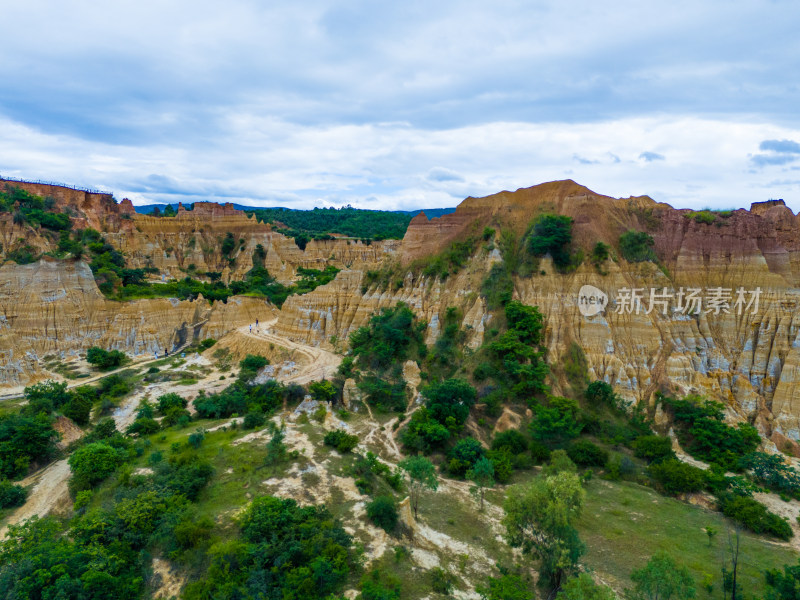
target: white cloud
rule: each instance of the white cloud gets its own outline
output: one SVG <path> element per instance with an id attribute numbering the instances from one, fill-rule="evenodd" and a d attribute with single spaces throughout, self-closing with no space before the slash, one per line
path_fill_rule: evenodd
<path id="1" fill-rule="evenodd" d="M 223 4 L 209 0 L 125 0 L 114 2 L 27 0 L 2 6 L 6 27 L 0 55 L 0 173 L 106 187 L 140 201 L 208 198 L 299 205 L 346 203 L 394 208 L 454 204 L 466 195 L 480 195 L 569 176 L 605 194 L 646 194 L 683 205 L 746 205 L 776 191 L 768 182 L 794 180 L 784 174 L 795 156 L 783 144 L 800 138 L 800 88 L 786 79 L 798 69 L 800 42 L 794 29 L 800 10 L 793 2 L 697 0 L 643 2 L 622 0 L 611 9 L 596 2 L 440 1 L 407 0 L 403 3 L 231 0 Z M 781 194 L 800 203 L 796 184 L 787 183 Z"/>
<path id="2" fill-rule="evenodd" d="M 0 121 L 0 164 L 13 165 L 1 174 L 56 180 L 107 188 L 138 203 L 157 201 L 225 200 L 268 205 L 352 205 L 386 209 L 452 206 L 468 195 L 479 196 L 569 177 L 601 193 L 621 197 L 644 194 L 680 207 L 739 207 L 774 196 L 781 167 L 750 170 L 751 154 L 765 138 L 788 139 L 800 137 L 800 131 L 754 123 L 739 123 L 702 119 L 625 119 L 596 123 L 566 124 L 493 123 L 433 131 L 398 123 L 326 126 L 302 126 L 266 118 L 238 116 L 214 144 L 179 149 L 168 145 L 149 147 L 101 144 L 64 136 L 45 135 L 7 121 Z M 641 147 L 658 147 L 670 160 L 643 161 Z M 799 185 L 783 175 L 786 184 L 781 193 L 791 206 Z"/>

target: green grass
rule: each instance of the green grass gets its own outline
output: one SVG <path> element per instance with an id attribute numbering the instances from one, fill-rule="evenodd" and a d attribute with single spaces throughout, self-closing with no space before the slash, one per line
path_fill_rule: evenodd
<path id="1" fill-rule="evenodd" d="M 645 565 L 651 555 L 664 550 L 691 570 L 696 582 L 698 599 L 717 597 L 721 594 L 721 560 L 726 542 L 726 530 L 733 525 L 719 513 L 683 503 L 675 499 L 661 496 L 651 489 L 627 482 L 610 482 L 596 479 L 588 482 L 586 506 L 579 524 L 580 535 L 589 548 L 584 562 L 619 589 L 630 586 L 629 572 Z M 742 532 L 739 579 L 747 596 L 755 594 L 764 588 L 763 570 L 797 562 L 797 553 L 766 538 Z M 711 574 L 714 581 L 714 593 L 710 595 L 700 586 L 705 574 Z M 709 547 L 707 535 L 702 529 L 710 524 L 718 531 Z"/>

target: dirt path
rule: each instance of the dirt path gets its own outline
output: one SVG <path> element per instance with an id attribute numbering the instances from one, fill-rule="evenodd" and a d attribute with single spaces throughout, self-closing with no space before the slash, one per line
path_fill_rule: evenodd
<path id="1" fill-rule="evenodd" d="M 82 378 L 76 381 L 66 380 L 62 377 L 52 376 L 50 379 L 67 382 L 67 389 L 71 389 L 77 387 L 94 383 L 111 375 L 133 368 L 139 368 L 166 358 L 162 355 L 157 357 L 135 360 L 121 367 L 112 370 L 99 373 L 87 378 Z M 25 386 L 17 386 L 0 395 L 0 401 L 23 398 L 24 394 L 23 390 Z M 167 358 L 174 358 L 176 354 L 187 348 L 188 344 L 186 344 L 174 350 Z"/>
<path id="2" fill-rule="evenodd" d="M 238 332 L 246 336 L 260 340 L 266 344 L 271 343 L 294 351 L 308 361 L 297 372 L 285 378 L 281 378 L 283 383 L 293 383 L 304 384 L 330 377 L 335 373 L 341 362 L 341 357 L 331 352 L 318 348 L 295 342 L 283 337 L 271 333 L 271 329 L 278 320 L 274 319 L 268 322 L 260 324 L 258 328 L 251 330 L 249 325 L 239 328 Z"/>
<path id="3" fill-rule="evenodd" d="M 4 538 L 10 525 L 21 522 L 35 515 L 43 516 L 62 507 L 66 508 L 69 504 L 68 482 L 70 473 L 68 462 L 64 459 L 51 464 L 19 483 L 24 486 L 31 486 L 26 503 L 14 512 L 0 529 L 0 539 Z M 268 329 L 277 321 L 273 320 L 251 333 L 248 325 L 239 329 L 240 333 L 261 340 L 266 344 L 272 343 L 295 351 L 307 361 L 298 371 L 282 379 L 284 383 L 298 383 L 303 384 L 332 375 L 338 367 L 342 358 L 330 352 L 295 342 L 270 333 Z M 231 382 L 218 380 L 213 373 L 190 386 L 177 386 L 170 382 L 154 384 L 124 399 L 112 414 L 118 429 L 122 431 L 134 421 L 137 406 L 145 395 L 154 398 L 169 392 L 175 392 L 185 396 L 196 395 L 201 389 L 211 393 L 226 386 Z M 149 359 L 116 370 L 100 374 L 95 377 L 81 380 L 68 386 L 85 385 L 132 366 L 139 367 L 157 360 Z M 0 395 L 0 400 L 10 397 Z"/>
<path id="4" fill-rule="evenodd" d="M 31 486 L 26 503 L 9 516 L 5 524 L 0 529 L 0 539 L 4 538 L 8 530 L 9 525 L 17 524 L 35 515 L 42 517 L 56 509 L 65 508 L 70 504 L 68 485 L 70 470 L 67 459 L 62 459 L 31 475 L 20 482 L 23 487 Z M 126 398 L 120 406 L 115 409 L 113 415 L 117 428 L 122 431 L 132 422 L 141 397 L 140 393 Z"/>

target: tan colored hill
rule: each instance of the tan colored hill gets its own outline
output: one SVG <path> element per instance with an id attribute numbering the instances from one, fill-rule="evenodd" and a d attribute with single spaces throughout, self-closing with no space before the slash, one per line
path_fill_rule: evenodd
<path id="1" fill-rule="evenodd" d="M 267 252 L 266 266 L 280 281 L 292 281 L 297 266 L 316 267 L 332 264 L 344 269 L 334 281 L 306 295 L 290 297 L 279 312 L 260 300 L 242 298 L 220 303 L 143 300 L 122 304 L 103 299 L 84 263 L 45 260 L 24 267 L 7 262 L 0 270 L 0 385 L 18 385 L 42 375 L 44 355 L 73 356 L 96 344 L 143 356 L 183 338 L 221 337 L 253 321 L 263 311 L 277 316 L 274 335 L 322 348 L 344 347 L 346 338 L 377 309 L 404 300 L 428 323 L 428 342 L 438 337 L 440 318 L 449 305 L 461 308 L 470 346 L 478 347 L 493 321 L 479 292 L 491 265 L 501 259 L 491 240 L 481 244 L 468 266 L 441 282 L 409 271 L 401 276 L 402 286 L 363 288 L 363 273 L 382 264 L 410 262 L 445 249 L 452 240 L 480 234 L 485 226 L 522 233 L 539 214 L 558 213 L 574 217 L 574 242 L 588 253 L 598 240 L 610 244 L 618 254 L 618 236 L 630 228 L 651 233 L 663 270 L 650 263 L 607 262 L 603 276 L 587 261 L 569 276 L 556 273 L 547 258 L 540 265 L 545 274 L 516 279 L 514 295 L 525 303 L 539 305 L 547 318 L 547 343 L 551 356 L 560 358 L 574 341 L 584 350 L 592 377 L 606 379 L 627 399 L 651 403 L 653 392 L 661 388 L 702 393 L 726 403 L 731 420 L 748 419 L 779 444 L 800 438 L 800 323 L 795 315 L 800 277 L 800 234 L 797 216 L 780 202 L 758 203 L 708 224 L 690 218 L 688 210 L 678 210 L 645 197 L 616 199 L 600 195 L 570 180 L 479 198 L 467 198 L 454 213 L 430 221 L 422 214 L 413 219 L 404 239 L 365 245 L 352 240 L 311 241 L 303 252 L 290 240 L 232 208 L 201 204 L 170 219 L 131 214 L 127 208 L 90 195 L 64 201 L 84 212 L 79 218 L 97 225 L 134 266 L 156 266 L 164 275 L 181 276 L 180 268 L 194 263 L 198 270 L 222 270 L 225 278 L 238 279 L 252 266 L 252 251 L 261 243 Z M 585 283 L 597 286 L 614 299 L 625 288 L 762 288 L 757 314 L 702 314 L 694 318 L 681 313 L 607 314 L 588 318 L 578 313 L 577 292 Z M 44 250 L 53 240 L 5 221 L 0 223 L 3 244 L 26 236 Z M 244 242 L 232 267 L 219 254 L 219 239 L 229 231 Z"/>

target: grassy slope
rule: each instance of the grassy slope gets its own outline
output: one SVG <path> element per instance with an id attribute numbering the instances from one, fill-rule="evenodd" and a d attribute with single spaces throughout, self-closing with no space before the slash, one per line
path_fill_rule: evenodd
<path id="1" fill-rule="evenodd" d="M 726 520 L 718 513 L 661 496 L 652 490 L 632 483 L 594 479 L 588 482 L 586 508 L 580 523 L 580 534 L 589 549 L 584 563 L 619 591 L 629 585 L 630 570 L 643 566 L 652 554 L 663 549 L 690 568 L 698 586 L 698 598 L 711 598 L 700 585 L 706 572 L 714 577 L 715 593 L 719 594 L 721 548 L 725 540 Z M 216 538 L 228 539 L 235 535 L 234 518 L 254 495 L 268 493 L 262 482 L 273 477 L 282 478 L 292 463 L 274 467 L 263 467 L 266 439 L 234 446 L 230 442 L 250 432 L 236 430 L 209 432 L 199 452 L 214 464 L 216 473 L 209 487 L 201 493 L 198 504 L 199 514 L 213 517 L 218 524 L 215 533 Z M 499 563 L 510 566 L 513 560 L 510 547 L 498 539 L 498 523 L 503 494 L 499 488 L 486 495 L 490 505 L 485 513 L 478 513 L 473 498 L 452 486 L 445 486 L 437 493 L 427 494 L 419 515 L 423 523 L 454 540 L 480 548 Z M 746 593 L 751 594 L 763 588 L 763 569 L 795 562 L 798 555 L 787 547 L 772 542 L 766 538 L 743 534 L 741 580 Z M 425 570 L 406 558 L 397 560 L 392 549 L 395 545 L 414 548 L 407 538 L 398 538 L 391 541 L 379 564 L 396 573 L 404 583 L 403 598 L 423 598 L 431 592 Z M 314 446 L 314 455 L 331 474 L 344 475 L 353 457 L 331 454 L 321 444 L 322 426 L 313 422 L 305 425 L 289 425 L 299 428 Z M 462 590 L 481 581 L 482 576 L 471 568 L 469 556 L 437 551 L 441 565 L 459 576 Z M 210 427 L 225 421 L 203 421 L 183 430 L 171 430 L 151 436 L 153 450 L 160 449 L 168 456 L 172 442 L 183 441 L 199 425 Z M 328 507 L 349 526 L 354 528 L 356 541 L 366 542 L 359 524 L 353 523 L 353 502 L 334 493 Z M 710 548 L 703 528 L 711 524 L 720 532 Z M 534 472 L 517 474 L 516 481 L 528 480 Z M 298 460 L 301 470 L 308 462 L 302 455 Z M 138 460 L 136 466 L 146 466 L 146 455 Z M 354 587 L 358 579 L 355 573 L 350 583 Z M 314 480 L 303 481 L 314 489 Z"/>
<path id="2" fill-rule="evenodd" d="M 585 562 L 609 583 L 618 588 L 630 585 L 630 570 L 642 567 L 653 553 L 664 550 L 690 569 L 698 586 L 698 599 L 718 597 L 721 592 L 721 566 L 722 550 L 727 543 L 725 530 L 732 524 L 719 513 L 661 496 L 651 489 L 627 482 L 611 482 L 594 479 L 588 483 L 586 507 L 579 526 L 581 537 L 589 547 Z M 797 553 L 786 546 L 773 542 L 766 538 L 743 532 L 740 557 L 741 563 L 740 580 L 747 595 L 755 594 L 764 588 L 763 571 L 768 568 L 797 562 Z M 713 575 L 715 584 L 714 595 L 709 595 L 700 585 L 706 573 Z M 703 528 L 709 525 L 715 527 L 718 532 L 710 547 Z"/>

